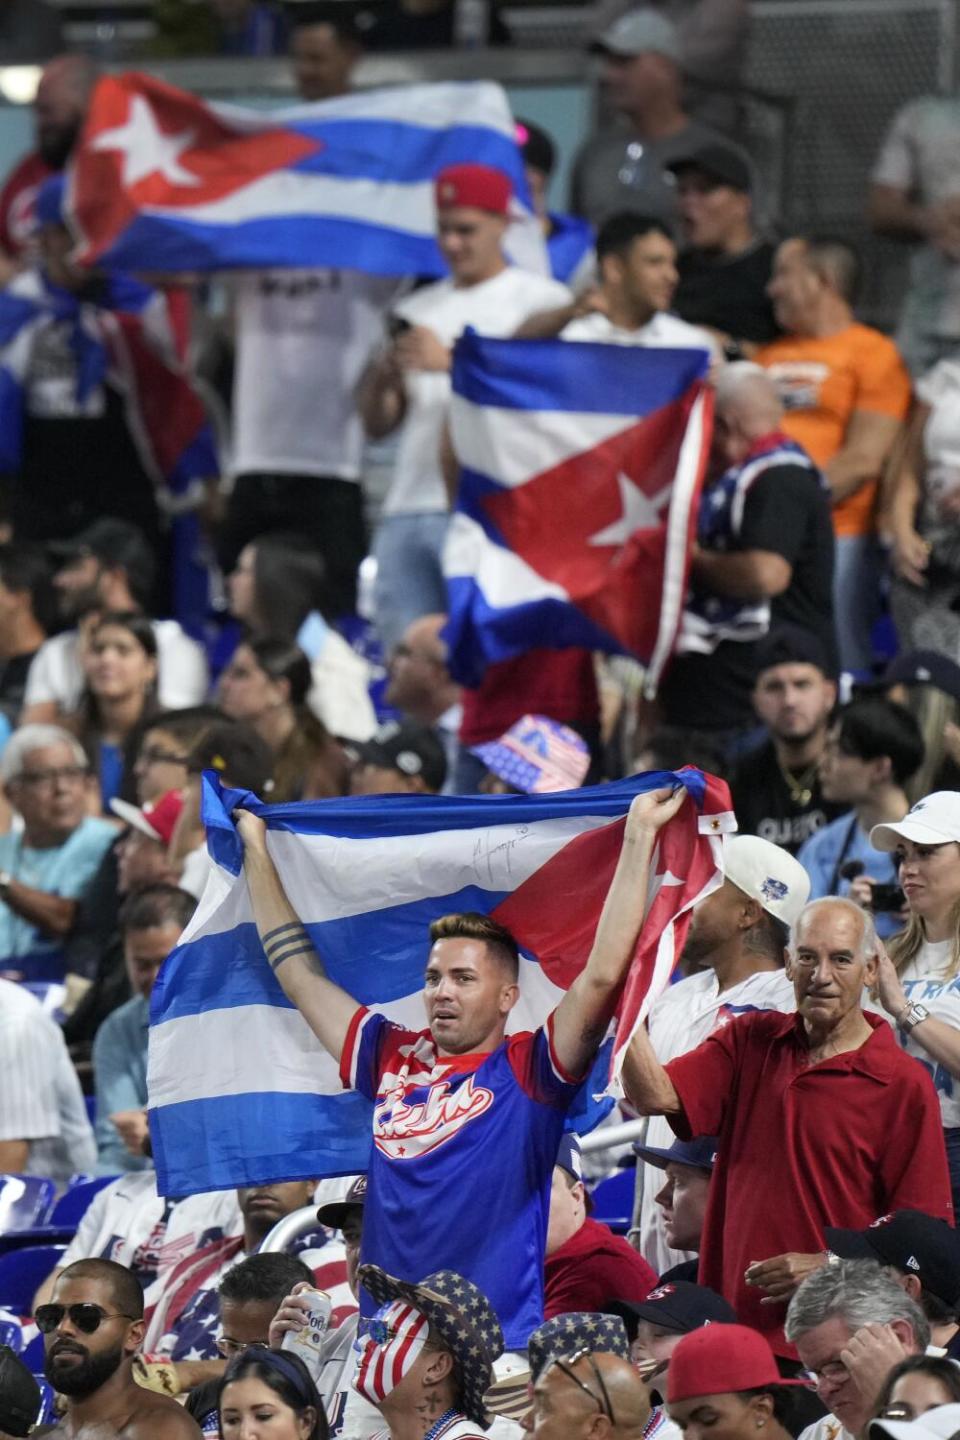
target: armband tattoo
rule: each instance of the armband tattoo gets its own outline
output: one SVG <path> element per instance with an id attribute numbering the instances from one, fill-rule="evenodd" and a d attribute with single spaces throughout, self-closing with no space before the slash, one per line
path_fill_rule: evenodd
<path id="1" fill-rule="evenodd" d="M 279 927 L 267 933 L 263 938 L 263 945 L 265 954 L 274 972 L 284 961 L 297 955 L 315 955 L 314 948 L 303 926 L 298 922 L 292 922 Z"/>

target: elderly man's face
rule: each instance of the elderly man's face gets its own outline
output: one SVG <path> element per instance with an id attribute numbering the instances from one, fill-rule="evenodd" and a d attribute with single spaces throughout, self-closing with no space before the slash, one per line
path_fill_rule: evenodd
<path id="1" fill-rule="evenodd" d="M 26 752 L 22 773 L 9 782 L 7 788 L 11 802 L 23 818 L 28 842 L 40 848 L 48 848 L 63 843 L 81 823 L 86 811 L 86 784 L 88 771 L 86 765 L 79 762 L 72 748 L 64 742 Z"/>
<path id="2" fill-rule="evenodd" d="M 833 1316 L 797 1339 L 796 1344 L 802 1364 L 815 1375 L 818 1397 L 851 1434 L 859 1434 L 871 1414 L 873 1397 L 862 1395 L 853 1377 L 840 1357 L 849 1344 L 853 1332 L 841 1316 Z"/>
<path id="3" fill-rule="evenodd" d="M 794 986 L 797 1008 L 802 1017 L 819 1028 L 832 1029 L 854 1010 L 860 1008 L 863 988 L 874 983 L 877 971 L 877 956 L 860 954 L 863 923 L 851 906 L 844 904 L 823 904 L 808 913 L 796 938 L 794 948 L 787 958 L 786 973 Z"/>

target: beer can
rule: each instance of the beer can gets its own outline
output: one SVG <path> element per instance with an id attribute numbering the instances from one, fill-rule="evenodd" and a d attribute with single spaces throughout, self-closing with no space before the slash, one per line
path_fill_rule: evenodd
<path id="1" fill-rule="evenodd" d="M 298 1297 L 307 1303 L 308 1309 L 303 1325 L 300 1329 L 287 1331 L 283 1337 L 281 1348 L 296 1355 L 305 1363 L 315 1382 L 318 1380 L 322 1364 L 322 1345 L 329 1328 L 332 1306 L 331 1297 L 327 1292 L 314 1289 L 298 1292 Z"/>

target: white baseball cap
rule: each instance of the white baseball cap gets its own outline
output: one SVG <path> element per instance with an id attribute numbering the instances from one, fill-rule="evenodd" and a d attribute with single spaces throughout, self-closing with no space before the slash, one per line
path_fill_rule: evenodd
<path id="1" fill-rule="evenodd" d="M 808 900 L 810 891 L 810 879 L 802 865 L 787 851 L 762 838 L 750 835 L 731 835 L 723 838 L 723 867 L 726 878 L 751 898 L 755 899 L 769 914 L 789 927 L 793 926 Z"/>
<path id="2" fill-rule="evenodd" d="M 672 22 L 655 10 L 641 6 L 622 15 L 592 42 L 590 48 L 593 52 L 626 58 L 649 52 L 660 54 L 680 65 L 681 61 L 681 50 L 679 34 Z"/>
<path id="3" fill-rule="evenodd" d="M 916 1440 L 950 1440 L 960 1429 L 960 1404 L 953 1403 L 933 1407 L 912 1421 L 877 1418 L 870 1422 L 868 1432 L 872 1440 Z"/>
<path id="4" fill-rule="evenodd" d="M 870 834 L 870 843 L 876 850 L 894 851 L 903 838 L 918 844 L 935 845 L 960 841 L 960 792 L 945 790 L 931 793 L 914 804 L 902 821 L 874 826 Z"/>

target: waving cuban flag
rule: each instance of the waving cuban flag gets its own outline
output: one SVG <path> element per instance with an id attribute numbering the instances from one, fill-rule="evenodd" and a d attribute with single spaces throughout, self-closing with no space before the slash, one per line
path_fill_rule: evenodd
<path id="1" fill-rule="evenodd" d="M 492 165 L 510 176 L 517 196 L 507 243 L 512 259 L 529 267 L 546 271 L 546 247 L 532 212 L 510 109 L 503 88 L 491 82 L 405 86 L 268 112 L 206 102 L 146 75 L 131 72 L 98 82 L 72 169 L 70 207 L 81 263 L 169 272 L 238 268 L 343 266 L 380 274 L 440 275 L 447 271 L 434 238 L 433 178 L 445 166 L 469 161 Z"/>
<path id="2" fill-rule="evenodd" d="M 735 828 L 727 785 L 698 771 L 644 774 L 615 784 L 536 797 L 369 797 L 264 807 L 252 797 L 205 782 L 204 813 L 215 869 L 190 926 L 164 966 L 152 995 L 148 1079 L 151 1132 L 160 1193 L 176 1194 L 366 1170 L 372 1129 L 370 1106 L 357 1092 L 343 1092 L 338 1069 L 285 996 L 261 949 L 241 868 L 242 851 L 229 814 L 239 801 L 265 817 L 269 846 L 290 899 L 322 957 L 328 975 L 361 1002 L 409 1028 L 425 1028 L 422 992 L 430 921 L 450 912 L 470 910 L 491 914 L 514 932 L 522 951 L 520 1001 L 511 1014 L 511 1033 L 540 1026 L 586 961 L 621 846 L 626 812 L 635 793 L 682 782 L 695 799 L 662 831 L 652 864 L 647 921 L 625 989 L 616 1030 L 584 1084 L 572 1124 L 588 1129 L 608 1108 L 595 1100 L 617 1070 L 630 1037 L 674 969 L 694 903 L 721 882 L 720 837 Z"/>
<path id="3" fill-rule="evenodd" d="M 652 692 L 673 648 L 682 615 L 689 556 L 709 445 L 712 398 L 706 383 L 708 352 L 557 341 L 493 340 L 468 332 L 454 348 L 451 436 L 461 467 L 460 486 L 444 557 L 449 597 L 450 670 L 461 683 L 477 686 L 487 665 L 538 647 L 578 647 L 633 656 L 646 666 L 648 687 Z"/>

